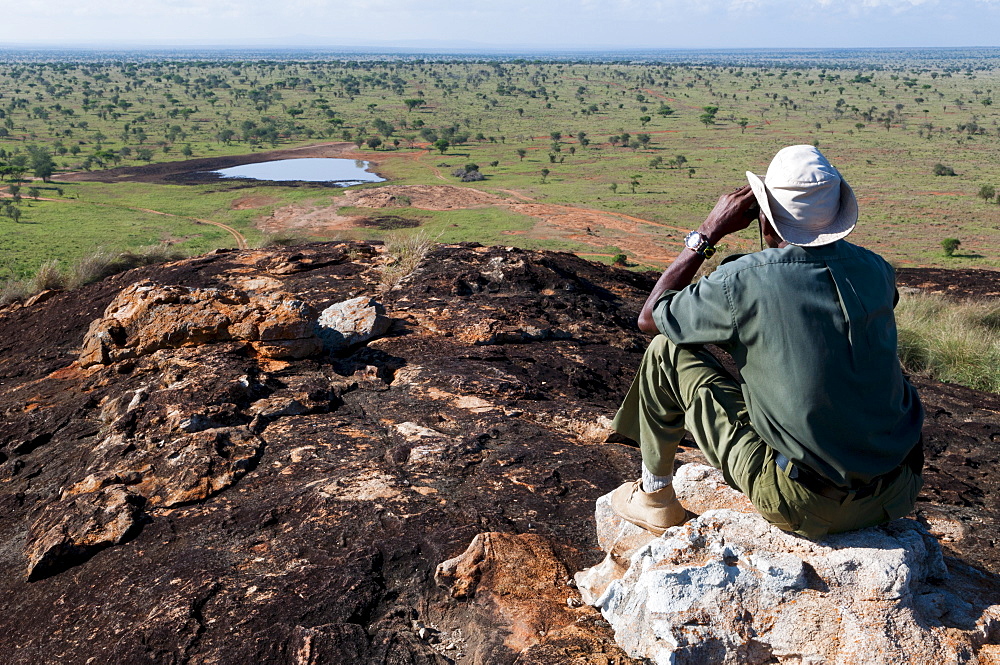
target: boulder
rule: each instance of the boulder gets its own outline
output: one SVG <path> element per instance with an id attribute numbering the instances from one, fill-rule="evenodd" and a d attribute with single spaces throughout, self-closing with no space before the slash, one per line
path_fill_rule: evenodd
<path id="1" fill-rule="evenodd" d="M 312 331 L 315 313 L 311 306 L 291 294 L 279 291 L 257 294 L 234 289 L 194 289 L 182 286 L 165 286 L 142 280 L 127 287 L 109 304 L 103 316 L 92 323 L 85 337 L 78 361 L 83 368 L 108 364 L 149 354 L 161 349 L 186 347 L 231 340 L 248 342 L 258 355 L 271 358 L 304 358 L 321 351 L 321 344 Z"/>
<path id="2" fill-rule="evenodd" d="M 330 306 L 322 311 L 317 322 L 315 332 L 328 350 L 333 352 L 366 342 L 384 334 L 389 328 L 392 322 L 385 314 L 385 308 L 372 297 L 356 297 Z"/>
<path id="3" fill-rule="evenodd" d="M 632 656 L 647 658 L 658 664 L 705 663 L 836 663 L 845 665 L 883 663 L 977 662 L 975 654 L 1000 631 L 1000 605 L 992 605 L 981 589 L 981 573 L 956 562 L 947 566 L 939 545 L 921 524 L 903 518 L 878 527 L 834 535 L 818 543 L 779 530 L 748 509 L 745 498 L 725 485 L 720 472 L 703 465 L 682 465 L 675 477 L 675 489 L 684 504 L 704 510 L 701 515 L 656 537 L 616 516 L 610 507 L 610 494 L 598 499 L 596 514 L 599 545 L 608 554 L 602 563 L 575 575 L 584 600 L 600 609 L 615 631 L 616 642 Z"/>

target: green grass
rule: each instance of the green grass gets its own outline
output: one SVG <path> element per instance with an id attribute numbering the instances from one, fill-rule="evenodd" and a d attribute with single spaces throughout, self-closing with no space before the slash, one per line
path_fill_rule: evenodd
<path id="1" fill-rule="evenodd" d="M 903 294 L 896 309 L 900 358 L 907 371 L 941 381 L 955 383 L 992 392 L 1000 392 L 1000 300 L 958 302 L 936 294 Z"/>
<path id="2" fill-rule="evenodd" d="M 165 242 L 174 242 L 185 252 L 200 253 L 218 245 L 226 234 L 220 229 L 181 220 L 77 200 L 68 202 L 33 202 L 26 210 L 19 224 L 4 219 L 5 232 L 0 235 L 0 254 L 5 258 L 0 277 L 20 279 L 30 276 L 42 263 L 54 261 L 69 265 L 100 247 L 117 251 Z"/>
<path id="3" fill-rule="evenodd" d="M 129 148 L 132 156 L 118 158 L 121 165 L 137 165 L 136 149 L 152 147 L 154 161 L 182 159 L 181 148 L 189 143 L 196 157 L 241 154 L 272 146 L 287 147 L 373 134 L 378 120 L 392 124 L 400 150 L 362 150 L 394 184 L 457 184 L 450 169 L 474 161 L 489 179 L 470 186 L 489 191 L 512 189 L 539 201 L 619 213 L 685 229 L 697 227 L 720 194 L 745 182 L 744 170 L 763 172 L 774 151 L 787 144 L 816 142 L 851 183 L 861 199 L 862 220 L 852 238 L 901 265 L 1000 268 L 1000 205 L 975 197 L 982 185 L 1000 186 L 994 165 L 1000 162 L 1000 104 L 982 103 L 1000 90 L 1000 72 L 994 59 L 974 62 L 874 62 L 856 69 L 830 64 L 766 66 L 517 62 L 302 62 L 0 63 L 0 162 L 13 163 L 33 144 L 55 151 L 78 149 L 55 157 L 59 168 L 79 169 L 88 156 Z M 99 245 L 138 247 L 168 239 L 194 252 L 232 244 L 227 233 L 177 218 L 156 219 L 127 208 L 145 208 L 231 224 L 255 244 L 263 238 L 255 225 L 276 207 L 329 197 L 337 193 L 306 188 L 263 187 L 240 191 L 217 185 L 182 186 L 82 183 L 59 185 L 80 203 L 23 206 L 23 228 L 10 226 L 25 239 L 1 247 L 12 272 L 21 275 L 50 260 L 67 261 Z M 597 253 L 616 253 L 613 240 L 600 248 L 531 232 L 526 218 L 506 212 L 452 211 L 425 220 L 446 238 Z M 430 128 L 455 127 L 469 139 L 444 153 L 418 154 L 420 121 Z M 216 136 L 227 128 L 240 133 L 244 121 L 276 126 L 275 138 L 220 141 Z M 233 200 L 257 192 L 278 202 L 255 210 L 232 210 Z M 650 133 L 649 145 L 637 148 L 610 145 L 609 136 Z M 945 258 L 939 244 L 945 236 L 963 240 L 957 256 Z M 703 106 L 719 106 L 716 125 L 705 127 L 699 120 Z M 668 162 L 678 154 L 687 158 L 684 168 L 651 167 L 654 156 Z M 954 167 L 956 177 L 933 176 L 934 163 Z M 653 228 L 649 242 L 677 240 L 670 232 Z M 422 96 L 425 108 L 409 112 L 402 100 Z M 656 114 L 662 102 L 675 111 L 666 117 Z M 562 133 L 555 152 L 551 132 Z M 46 239 L 31 223 L 52 231 Z M 628 181 L 640 174 L 634 194 Z M 586 131 L 588 147 L 575 137 Z M 551 171 L 543 184 L 541 169 Z"/>

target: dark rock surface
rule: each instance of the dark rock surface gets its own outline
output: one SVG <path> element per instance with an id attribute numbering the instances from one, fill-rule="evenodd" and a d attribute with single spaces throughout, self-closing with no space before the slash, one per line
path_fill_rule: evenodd
<path id="1" fill-rule="evenodd" d="M 470 246 L 440 247 L 400 289 L 378 296 L 393 324 L 385 336 L 335 354 L 281 359 L 262 352 L 253 335 L 167 336 L 180 344 L 152 344 L 83 369 L 75 363 L 88 330 L 123 289 L 137 282 L 250 294 L 289 293 L 316 312 L 348 298 L 379 294 L 379 246 L 329 243 L 299 247 L 225 252 L 125 273 L 73 292 L 52 294 L 42 302 L 0 310 L 0 558 L 1 576 L 0 663 L 628 663 L 596 610 L 579 606 L 569 575 L 600 560 L 594 533 L 594 501 L 638 471 L 638 450 L 608 442 L 603 424 L 615 411 L 646 345 L 634 318 L 655 277 L 593 264 L 565 254 Z M 926 485 L 918 512 L 955 555 L 1000 573 L 995 467 L 1000 445 L 1000 396 L 918 380 L 928 412 Z"/>

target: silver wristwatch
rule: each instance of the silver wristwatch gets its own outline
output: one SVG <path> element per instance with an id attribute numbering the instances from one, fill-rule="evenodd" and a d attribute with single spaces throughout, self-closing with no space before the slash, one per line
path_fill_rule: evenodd
<path id="1" fill-rule="evenodd" d="M 700 256 L 707 259 L 712 257 L 717 250 L 710 242 L 706 236 L 697 231 L 691 231 L 685 238 L 684 243 L 687 249 L 690 249 Z"/>

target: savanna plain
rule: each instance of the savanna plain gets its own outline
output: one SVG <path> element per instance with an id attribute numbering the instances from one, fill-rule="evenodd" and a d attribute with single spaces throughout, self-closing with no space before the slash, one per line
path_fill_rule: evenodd
<path id="1" fill-rule="evenodd" d="M 90 265 L 112 263 L 124 254 L 134 261 L 301 239 L 425 238 L 559 250 L 640 270 L 668 265 L 687 231 L 698 226 L 720 194 L 746 183 L 745 170 L 761 173 L 781 146 L 800 143 L 816 144 L 852 185 L 861 203 L 861 221 L 851 240 L 877 251 L 899 268 L 999 269 L 1000 254 L 1000 52 L 948 52 L 913 58 L 902 52 L 870 56 L 771 60 L 738 53 L 687 62 L 486 58 L 215 59 L 47 58 L 7 52 L 0 60 L 0 274 L 6 302 L 44 286 L 86 282 Z M 1000 310 L 993 299 L 960 316 L 963 339 L 929 353 L 944 306 L 923 300 L 901 308 L 901 338 L 911 369 L 998 391 Z M 328 156 L 364 160 L 388 182 L 343 188 L 307 183 L 273 183 L 205 178 L 197 172 L 238 163 L 298 156 Z M 984 366 L 963 379 L 934 368 L 947 353 L 965 359 L 979 355 Z M 759 248 L 755 226 L 727 242 L 722 254 Z"/>

